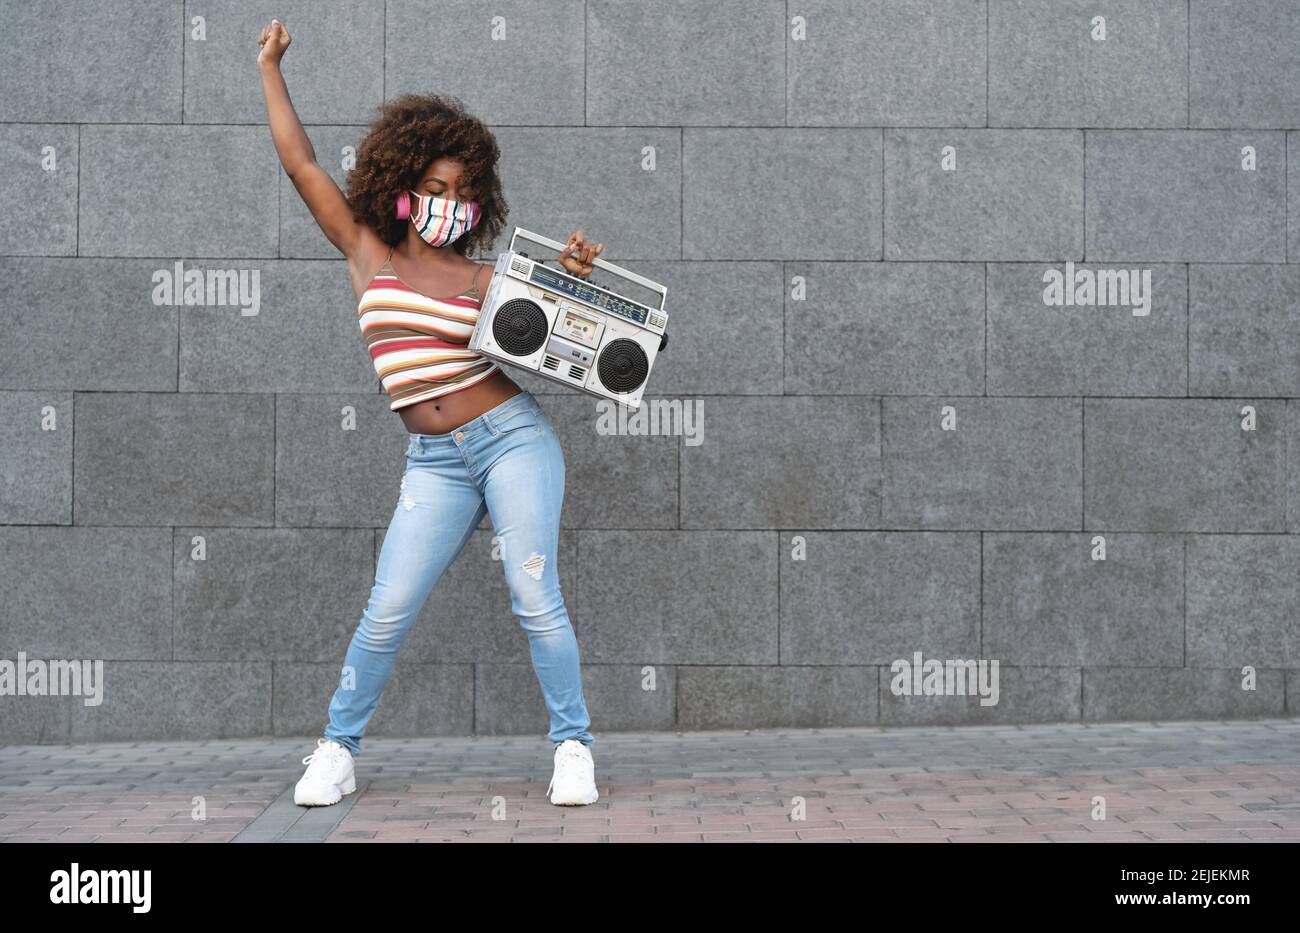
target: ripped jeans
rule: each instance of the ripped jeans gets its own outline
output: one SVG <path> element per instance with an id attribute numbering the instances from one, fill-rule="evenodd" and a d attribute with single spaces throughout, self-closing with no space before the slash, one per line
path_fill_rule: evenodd
<path id="1" fill-rule="evenodd" d="M 557 562 L 559 519 L 564 491 L 565 467 L 561 447 L 535 396 L 523 390 L 452 432 L 434 435 L 411 433 L 398 502 L 381 549 L 373 589 L 348 649 L 339 685 L 329 705 L 325 736 L 359 755 L 361 737 L 378 704 L 405 636 L 439 578 L 462 550 L 485 515 L 489 513 L 499 542 L 513 613 L 529 638 L 532 663 L 549 713 L 549 739 L 554 745 L 572 738 L 590 746 L 594 741 L 581 684 L 579 650 L 558 583 Z"/>

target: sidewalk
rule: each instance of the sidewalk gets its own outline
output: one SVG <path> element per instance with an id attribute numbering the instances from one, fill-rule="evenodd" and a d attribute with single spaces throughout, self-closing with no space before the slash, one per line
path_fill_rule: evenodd
<path id="1" fill-rule="evenodd" d="M 543 737 L 365 739 L 357 764 L 357 791 L 332 808 L 294 806 L 291 793 L 316 738 L 18 746 L 0 748 L 0 842 L 35 841 L 323 841 L 327 842 L 624 841 L 1300 841 L 1300 719 L 1214 722 L 730 731 L 690 733 L 600 733 L 593 748 L 600 801 L 588 807 L 555 807 L 544 798 L 552 767 L 552 749 Z M 1105 797 L 1105 820 L 1090 818 L 1095 796 Z M 802 797 L 803 819 L 790 817 Z"/>

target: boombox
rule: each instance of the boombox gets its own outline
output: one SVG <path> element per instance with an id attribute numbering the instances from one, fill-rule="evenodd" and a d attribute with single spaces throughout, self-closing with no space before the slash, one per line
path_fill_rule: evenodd
<path id="1" fill-rule="evenodd" d="M 523 238 L 562 252 L 565 245 L 515 226 L 508 251 L 499 255 L 468 348 L 503 364 L 524 369 L 595 396 L 612 399 L 636 410 L 657 355 L 667 344 L 667 314 L 664 309 L 666 287 L 597 257 L 592 264 L 653 293 L 650 305 L 546 265 L 515 249 L 516 239 Z"/>

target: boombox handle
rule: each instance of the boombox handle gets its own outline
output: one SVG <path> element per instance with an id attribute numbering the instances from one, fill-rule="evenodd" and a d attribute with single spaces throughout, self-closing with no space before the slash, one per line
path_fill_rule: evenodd
<path id="1" fill-rule="evenodd" d="M 659 302 L 658 310 L 663 312 L 666 295 L 666 287 L 598 257 L 592 259 L 593 265 L 639 285 L 657 294 Z M 513 232 L 509 247 L 510 252 L 515 250 L 515 240 L 521 237 L 562 252 L 565 247 L 562 243 L 516 226 Z"/>

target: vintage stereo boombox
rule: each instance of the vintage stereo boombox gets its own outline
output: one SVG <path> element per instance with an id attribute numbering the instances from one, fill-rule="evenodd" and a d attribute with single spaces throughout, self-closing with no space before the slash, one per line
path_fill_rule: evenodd
<path id="1" fill-rule="evenodd" d="M 499 255 L 468 348 L 506 365 L 518 367 L 595 396 L 612 399 L 634 409 L 638 407 L 657 354 L 667 345 L 666 287 L 597 257 L 593 265 L 640 286 L 655 296 L 649 305 L 540 262 L 515 249 L 516 239 L 530 240 L 560 252 L 565 245 L 515 226 L 508 251 Z"/>

